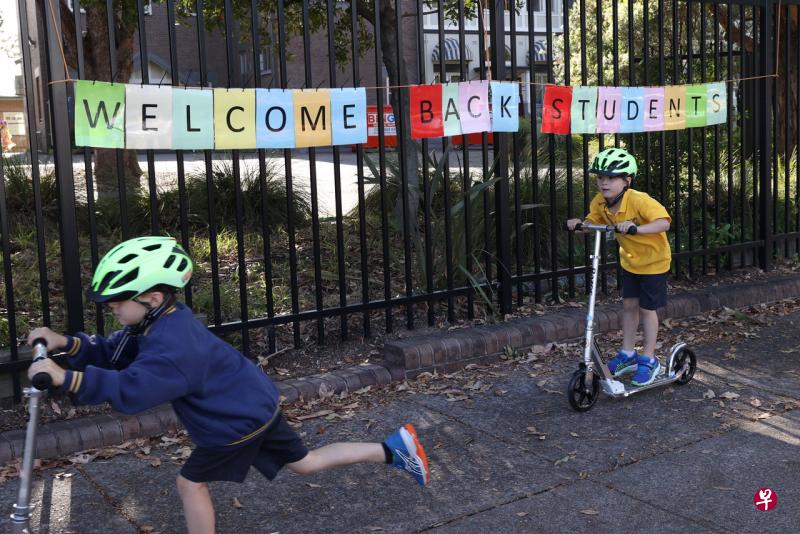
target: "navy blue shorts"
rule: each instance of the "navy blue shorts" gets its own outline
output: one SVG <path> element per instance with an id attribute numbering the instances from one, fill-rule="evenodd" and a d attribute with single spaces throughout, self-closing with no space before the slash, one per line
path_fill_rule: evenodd
<path id="1" fill-rule="evenodd" d="M 196 447 L 182 468 L 180 473 L 184 478 L 197 483 L 220 481 L 243 482 L 251 466 L 256 468 L 268 479 L 272 481 L 283 466 L 303 459 L 309 453 L 300 438 L 279 411 L 269 426 L 262 432 L 241 444 L 212 447 Z"/>
<path id="2" fill-rule="evenodd" d="M 648 310 L 655 310 L 666 306 L 667 296 L 667 272 L 660 274 L 635 274 L 622 269 L 621 281 L 623 298 L 639 298 L 639 307 Z"/>

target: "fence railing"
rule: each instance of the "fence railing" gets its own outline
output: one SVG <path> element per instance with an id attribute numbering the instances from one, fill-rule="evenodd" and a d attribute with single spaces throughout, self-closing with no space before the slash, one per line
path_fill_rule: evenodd
<path id="1" fill-rule="evenodd" d="M 640 160 L 635 186 L 665 204 L 672 216 L 673 275 L 707 273 L 754 264 L 769 270 L 774 257 L 795 255 L 800 241 L 800 167 L 797 162 L 800 82 L 800 36 L 796 2 L 543 1 L 544 12 L 504 10 L 505 2 L 488 2 L 485 19 L 460 2 L 276 0 L 272 2 L 168 0 L 145 14 L 143 0 L 94 3 L 18 0 L 20 33 L 21 46 L 29 149 L 21 154 L 5 153 L 0 186 L 4 325 L 0 332 L 9 355 L 0 372 L 11 372 L 13 394 L 20 393 L 18 341 L 30 327 L 45 324 L 64 331 L 109 331 L 113 319 L 85 300 L 83 292 L 100 257 L 117 241 L 146 233 L 175 235 L 198 264 L 184 300 L 208 319 L 209 327 L 253 355 L 339 339 L 359 339 L 406 328 L 477 318 L 498 319 L 527 303 L 579 298 L 589 254 L 584 239 L 559 231 L 565 219 L 585 214 L 595 189 L 586 171 L 595 152 L 607 145 L 627 146 Z M 71 78 L 125 82 L 135 74 L 137 57 L 142 84 L 299 88 L 367 86 L 369 103 L 378 107 L 377 148 L 346 147 L 219 152 L 93 150 L 72 145 Z M 699 129 L 635 134 L 566 136 L 540 135 L 541 92 L 529 83 L 543 78 L 557 84 L 644 86 L 728 81 L 728 123 Z M 521 81 L 521 131 L 451 139 L 411 141 L 405 90 L 385 91 L 388 85 L 476 79 Z M 603 248 L 602 290 L 611 292 L 616 268 L 614 245 Z M 444 52 L 446 39 L 458 40 L 460 54 L 430 59 L 434 45 Z M 383 109 L 393 106 L 397 136 L 386 135 Z M 538 27 L 543 14 L 546 36 L 519 30 Z"/>

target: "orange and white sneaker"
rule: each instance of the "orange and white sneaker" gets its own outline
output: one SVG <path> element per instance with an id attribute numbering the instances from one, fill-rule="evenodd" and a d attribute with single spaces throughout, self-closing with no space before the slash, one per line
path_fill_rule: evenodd
<path id="1" fill-rule="evenodd" d="M 403 469 L 411 474 L 421 486 L 427 485 L 430 480 L 430 472 L 428 466 L 427 457 L 423 447 L 419 440 L 415 429 L 413 425 L 409 423 L 387 437 L 384 443 L 392 453 L 392 466 Z"/>

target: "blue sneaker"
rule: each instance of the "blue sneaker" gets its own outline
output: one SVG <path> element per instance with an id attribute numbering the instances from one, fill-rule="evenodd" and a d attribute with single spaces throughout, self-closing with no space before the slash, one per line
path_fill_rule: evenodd
<path id="1" fill-rule="evenodd" d="M 409 472 L 421 486 L 425 486 L 430 480 L 430 474 L 426 454 L 417 436 L 415 429 L 412 424 L 406 424 L 385 439 L 384 444 L 389 448 L 392 453 L 393 461 L 391 465 Z"/>
<path id="2" fill-rule="evenodd" d="M 637 369 L 637 363 L 639 356 L 635 350 L 632 356 L 627 356 L 620 350 L 615 357 L 608 362 L 607 367 L 614 377 L 618 377 L 628 373 L 634 373 Z"/>
<path id="3" fill-rule="evenodd" d="M 639 355 L 638 360 L 638 368 L 636 373 L 630 383 L 634 386 L 644 386 L 653 382 L 661 371 L 661 366 L 657 359 L 653 357 Z"/>

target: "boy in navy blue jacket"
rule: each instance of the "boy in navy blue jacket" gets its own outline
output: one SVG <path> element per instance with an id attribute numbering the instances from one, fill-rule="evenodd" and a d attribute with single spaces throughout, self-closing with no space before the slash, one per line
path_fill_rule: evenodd
<path id="1" fill-rule="evenodd" d="M 45 338 L 48 350 L 64 350 L 70 357 L 68 371 L 48 359 L 30 365 L 29 377 L 44 371 L 52 376 L 54 384 L 74 394 L 78 402 L 89 404 L 108 403 L 122 413 L 136 413 L 169 401 L 196 445 L 176 480 L 190 534 L 215 532 L 214 512 L 207 483 L 220 480 L 242 482 L 252 465 L 271 481 L 284 465 L 297 474 L 311 474 L 334 467 L 363 462 L 384 462 L 407 471 L 423 486 L 429 482 L 427 459 L 412 424 L 406 424 L 382 443 L 336 443 L 309 451 L 280 413 L 278 389 L 257 366 L 194 319 L 191 310 L 176 300 L 175 291 L 185 286 L 192 274 L 192 261 L 172 237 L 142 237 L 123 242 L 105 255 L 96 269 L 88 295 L 93 301 L 107 304 L 124 328 L 105 338 L 83 334 L 64 336 L 44 327 L 33 330 L 27 339 Z"/>

